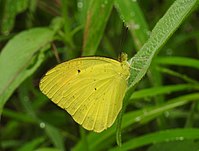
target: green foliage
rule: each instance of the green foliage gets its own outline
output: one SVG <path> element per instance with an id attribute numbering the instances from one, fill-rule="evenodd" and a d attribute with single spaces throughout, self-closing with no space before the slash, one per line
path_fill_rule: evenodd
<path id="1" fill-rule="evenodd" d="M 199 145 L 198 113 L 199 87 L 199 32 L 198 28 L 199 24 L 197 13 L 198 0 L 190 0 L 147 1 L 125 0 L 108 0 L 47 1 L 19 0 L 15 2 L 8 0 L 1 0 L 0 5 L 0 45 L 1 49 L 0 60 L 0 128 L 0 150 L 9 150 L 28 151 L 33 150 L 40 151 L 75 150 L 144 150 L 148 151 L 177 150 L 185 151 L 191 148 L 194 151 L 198 149 Z M 88 132 L 78 126 L 67 113 L 56 106 L 41 93 L 38 87 L 39 80 L 45 72 L 57 64 L 56 59 L 63 61 L 83 55 L 100 55 L 114 58 L 120 54 L 123 49 L 129 56 L 129 61 L 131 65 L 131 74 L 129 82 L 129 88 L 125 96 L 123 109 L 112 127 L 100 133 Z M 127 34 L 124 28 L 128 28 Z"/>
<path id="2" fill-rule="evenodd" d="M 2 112 L 2 108 L 7 99 L 8 99 L 13 92 L 19 85 L 25 79 L 29 76 L 32 75 L 42 62 L 41 58 L 42 52 L 41 54 L 42 49 L 47 49 L 42 47 L 47 47 L 49 43 L 53 40 L 53 31 L 50 30 L 46 28 L 36 28 L 26 31 L 22 32 L 10 40 L 2 50 L 2 52 L 0 58 L 0 71 L 5 74 L 1 74 L 0 79 L 0 101 L 1 99 L 0 106 L 0 113 Z"/>

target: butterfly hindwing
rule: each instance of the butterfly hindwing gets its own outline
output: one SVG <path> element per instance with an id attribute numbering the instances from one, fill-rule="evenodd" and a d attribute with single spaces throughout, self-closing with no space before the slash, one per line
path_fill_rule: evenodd
<path id="1" fill-rule="evenodd" d="M 88 57 L 84 58 L 75 59 L 63 63 L 48 71 L 40 83 L 40 88 L 44 94 L 45 94 L 55 103 L 59 106 L 67 111 L 73 118 L 77 123 L 81 124 L 84 128 L 98 132 L 100 132 L 107 128 L 111 126 L 115 120 L 122 106 L 122 102 L 127 86 L 127 82 L 125 78 L 120 75 L 122 72 L 121 63 L 117 61 L 111 59 L 99 57 Z"/>

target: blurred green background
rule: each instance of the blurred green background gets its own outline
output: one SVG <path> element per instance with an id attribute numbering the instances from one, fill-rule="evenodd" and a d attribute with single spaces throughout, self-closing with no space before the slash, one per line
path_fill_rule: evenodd
<path id="1" fill-rule="evenodd" d="M 0 151 L 46 151 L 83 150 L 124 150 L 147 151 L 197 151 L 199 147 L 199 91 L 199 21 L 198 0 L 153 0 L 149 1 L 135 0 L 77 0 L 73 1 L 61 0 L 16 0 L 0 0 L 0 46 L 1 50 L 0 61 Z M 132 62 L 131 67 L 130 88 L 127 94 L 124 107 L 118 119 L 112 127 L 99 134 L 85 130 L 75 123 L 68 113 L 54 104 L 40 92 L 38 85 L 41 78 L 47 71 L 59 63 L 74 58 L 85 56 L 104 56 L 117 59 L 121 52 L 127 53 Z"/>

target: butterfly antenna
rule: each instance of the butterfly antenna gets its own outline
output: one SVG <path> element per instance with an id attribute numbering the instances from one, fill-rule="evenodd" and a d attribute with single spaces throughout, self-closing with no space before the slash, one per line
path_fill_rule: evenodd
<path id="1" fill-rule="evenodd" d="M 122 57 L 120 56 L 122 56 L 122 52 L 124 45 L 124 43 L 126 39 L 127 35 L 128 27 L 125 27 L 123 22 L 123 27 L 122 31 L 123 29 L 122 33 L 122 37 L 120 43 L 120 48 L 119 46 L 120 50 L 120 54 L 118 58 L 119 61 L 122 61 Z"/>

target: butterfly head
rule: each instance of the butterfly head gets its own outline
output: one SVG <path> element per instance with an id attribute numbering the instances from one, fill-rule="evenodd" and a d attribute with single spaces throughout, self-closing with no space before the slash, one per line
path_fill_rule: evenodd
<path id="1" fill-rule="evenodd" d="M 119 60 L 121 63 L 122 68 L 123 72 L 121 73 L 123 77 L 124 77 L 127 81 L 130 75 L 130 65 L 127 60 L 128 58 L 127 54 L 125 53 L 123 53 L 119 56 Z"/>

